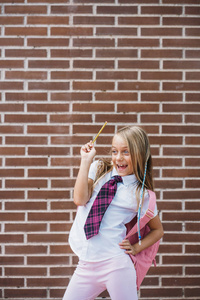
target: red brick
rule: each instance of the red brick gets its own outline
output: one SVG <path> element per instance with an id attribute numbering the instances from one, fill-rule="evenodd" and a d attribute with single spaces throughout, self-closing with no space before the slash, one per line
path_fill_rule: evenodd
<path id="1" fill-rule="evenodd" d="M 10 266 L 19 265 L 23 265 L 24 263 L 24 257 L 22 256 L 7 256 L 5 257 L 1 256 L 0 259 L 0 264 L 3 265 L 12 265 Z"/>
<path id="2" fill-rule="evenodd" d="M 103 123 L 106 119 L 108 123 L 109 122 L 115 122 L 116 120 L 121 123 L 126 123 L 127 125 L 127 121 L 130 125 L 132 123 L 136 123 L 137 121 L 137 116 L 136 114 L 132 114 L 126 115 L 128 114 L 122 114 L 119 113 L 115 114 L 106 114 L 100 115 L 102 114 L 96 115 L 95 120 L 97 122 L 101 122 Z"/>
<path id="3" fill-rule="evenodd" d="M 104 104 L 98 103 L 86 103 L 84 104 L 80 103 L 77 103 L 73 104 L 73 111 L 76 112 L 83 112 L 81 111 L 90 112 L 97 112 L 95 111 L 102 112 L 113 112 L 114 110 L 114 104 L 109 104 L 102 103 Z"/>
<path id="4" fill-rule="evenodd" d="M 91 14 L 92 12 L 92 6 L 90 5 L 79 6 L 77 5 L 64 5 L 66 6 L 60 5 L 61 6 L 52 5 L 51 8 L 51 13 L 54 14 L 86 14 Z"/>
<path id="5" fill-rule="evenodd" d="M 167 169 L 163 170 L 163 177 L 184 177 L 182 178 L 187 177 L 200 177 L 200 171 L 197 169 L 172 169 L 174 170 L 170 169 Z"/>
<path id="6" fill-rule="evenodd" d="M 146 28 L 141 28 L 141 35 L 144 36 L 182 36 L 182 28 L 177 28 L 159 27 L 152 27 L 154 28 L 144 27 Z M 154 11 L 155 6 L 153 6 L 152 8 Z M 164 51 L 162 50 L 156 50 L 159 51 Z M 145 9 L 145 7 L 142 8 Z M 147 51 L 146 49 L 145 51 Z M 174 7 L 173 8 L 174 10 Z"/>
<path id="7" fill-rule="evenodd" d="M 198 158 L 186 158 L 186 166 L 200 166 L 200 159 Z M 200 149 L 197 149 L 196 154 L 194 155 L 199 155 L 199 151 L 198 150 Z"/>
<path id="8" fill-rule="evenodd" d="M 200 56 L 200 54 L 198 50 L 186 50 L 186 58 L 199 58 Z"/>
<path id="9" fill-rule="evenodd" d="M 136 112 L 144 112 L 149 111 L 154 112 L 158 112 L 159 108 L 160 107 L 156 104 L 118 104 L 117 108 L 118 112 L 125 112 L 123 113 L 131 111 Z"/>
<path id="10" fill-rule="evenodd" d="M 163 145 L 167 144 L 168 145 L 181 145 L 183 141 L 182 137 L 173 136 L 167 135 L 169 136 L 161 136 L 149 135 L 150 144 L 154 144 Z"/>
<path id="11" fill-rule="evenodd" d="M 114 68 L 114 62 L 112 59 L 111 61 L 105 60 L 74 60 L 73 65 L 74 68 L 86 68 L 91 69 L 95 68 L 100 69 L 105 69 Z"/>
<path id="12" fill-rule="evenodd" d="M 181 116 L 177 114 L 178 115 L 173 114 L 175 115 L 159 114 L 155 115 L 147 114 L 142 114 L 141 117 L 141 122 L 144 123 L 153 123 L 157 122 L 162 123 L 182 123 L 182 118 Z"/>
<path id="13" fill-rule="evenodd" d="M 166 102 L 164 101 L 170 102 L 168 101 L 172 102 L 176 101 L 177 102 L 182 101 L 182 97 L 183 97 L 181 93 L 173 93 L 175 92 L 169 93 L 168 92 L 162 93 L 159 92 L 155 93 L 145 93 L 145 92 L 141 94 L 141 100 L 144 101 L 156 101 L 160 102 L 161 101 Z"/>
<path id="14" fill-rule="evenodd" d="M 29 88 L 29 90 L 46 90 L 44 91 L 49 90 L 68 90 L 69 88 L 69 83 L 67 82 L 29 82 L 28 86 Z"/>
<path id="15" fill-rule="evenodd" d="M 96 92 L 95 95 L 95 99 L 98 101 L 137 101 L 137 93 L 135 92 L 116 92 Z"/>
<path id="16" fill-rule="evenodd" d="M 148 80 L 181 80 L 182 78 L 182 73 L 180 72 L 169 72 L 161 71 L 158 71 L 154 72 L 141 72 L 141 79 Z"/>
<path id="17" fill-rule="evenodd" d="M 151 90 L 156 91 L 154 90 L 159 90 L 159 83 L 157 82 L 135 82 L 131 81 L 133 82 L 119 82 L 118 85 L 119 90 Z"/>
<path id="18" fill-rule="evenodd" d="M 13 222 L 16 221 L 24 221 L 25 215 L 24 213 L 10 213 L 6 212 L 8 213 L 0 213 L 1 220 L 4 221 L 8 221 L 12 220 Z M 16 196 L 14 199 L 17 198 Z M 10 198 L 9 196 L 8 198 Z M 15 194 L 15 191 L 14 192 Z"/>
<path id="19" fill-rule="evenodd" d="M 18 288 L 16 289 L 5 289 L 5 297 L 8 298 L 10 298 L 9 297 L 13 299 L 13 297 L 18 298 L 31 298 L 33 294 L 35 298 L 46 298 L 47 296 L 47 290 L 45 289 L 28 289 Z"/>
<path id="20" fill-rule="evenodd" d="M 9 155 L 18 156 L 25 155 L 25 148 L 21 147 L 0 147 L 0 155 Z"/>
<path id="21" fill-rule="evenodd" d="M 163 15 L 168 14 L 166 15 L 171 15 L 173 14 L 178 15 L 182 14 L 182 7 L 166 6 L 158 5 L 160 6 L 142 6 L 141 9 L 141 13 L 144 14 L 151 14 L 155 15 L 156 14 Z"/>
<path id="22" fill-rule="evenodd" d="M 9 14 L 43 14 L 47 13 L 47 7 L 45 6 L 39 5 L 41 6 L 35 5 L 20 5 L 14 6 L 6 5 L 5 8 L 5 13 L 7 14 L 11 13 Z"/>
<path id="23" fill-rule="evenodd" d="M 160 50 L 154 49 L 142 49 L 141 52 L 141 57 L 144 58 L 182 58 L 182 50 L 178 50 L 172 49 L 174 50 L 168 49 L 158 49 Z"/>
<path id="24" fill-rule="evenodd" d="M 79 162 L 80 163 L 78 159 L 76 157 L 62 158 L 58 157 L 60 158 L 52 158 L 51 161 L 51 165 L 54 166 L 66 166 L 68 167 L 73 165 L 74 166 L 79 166 Z M 85 140 L 86 140 L 85 136 L 84 139 Z"/>
<path id="25" fill-rule="evenodd" d="M 28 234 L 27 240 L 28 238 L 28 243 L 61 243 L 67 243 L 68 238 L 66 234 L 57 234 L 59 233 L 54 234 L 50 233 L 50 234 L 45 233 L 47 234 L 38 233 L 40 234 Z"/>
<path id="26" fill-rule="evenodd" d="M 46 50 L 34 49 L 22 49 L 18 48 L 20 49 L 5 49 L 5 56 L 8 57 L 39 57 L 47 57 L 47 53 Z"/>
<path id="27" fill-rule="evenodd" d="M 67 16 L 35 16 L 27 16 L 27 25 L 31 24 L 31 25 L 35 24 L 34 25 L 40 24 L 38 25 L 46 25 L 50 24 L 59 25 L 59 24 L 64 25 L 68 25 L 69 23 L 69 17 Z"/>
<path id="28" fill-rule="evenodd" d="M 162 132 L 164 133 L 171 134 L 169 133 L 178 134 L 198 134 L 200 129 L 200 127 L 198 126 L 181 125 L 180 124 L 177 128 L 177 126 L 163 125 L 163 129 Z"/>
<path id="29" fill-rule="evenodd" d="M 116 6 L 97 6 L 97 14 L 115 14 L 119 15 L 124 14 L 122 15 L 129 14 L 137 14 L 137 6 L 118 6 L 114 5 Z"/>
<path id="30" fill-rule="evenodd" d="M 54 79 L 92 79 L 92 72 L 88 71 L 52 71 L 51 74 L 51 78 Z"/>
<path id="31" fill-rule="evenodd" d="M 200 62 L 196 60 L 197 61 L 193 60 L 188 60 L 190 61 L 184 60 L 174 61 L 168 60 L 170 61 L 164 61 L 163 64 L 164 69 L 199 69 L 200 67 Z"/>
<path id="32" fill-rule="evenodd" d="M 150 39 L 138 38 L 119 38 L 118 41 L 118 46 L 121 47 L 158 47 L 159 45 L 159 40 L 154 38 Z"/>
<path id="33" fill-rule="evenodd" d="M 8 27 L 6 28 L 5 29 L 5 35 L 9 35 L 26 36 L 47 36 L 47 28 L 41 27 L 12 27 Z"/>
<path id="34" fill-rule="evenodd" d="M 15 115 L 11 114 L 6 114 L 4 119 L 5 123 L 41 123 L 42 122 L 46 123 L 47 119 L 45 115 L 39 115 L 23 114 L 19 114 Z"/>
<path id="35" fill-rule="evenodd" d="M 39 155 L 44 156 L 42 155 L 48 156 L 63 155 L 69 155 L 70 153 L 70 149 L 66 147 L 29 147 L 28 150 L 28 154 L 31 155 L 37 156 Z"/>
<path id="36" fill-rule="evenodd" d="M 43 231 L 47 231 L 47 224 L 39 223 L 19 223 L 19 221 L 16 225 L 16 223 L 12 224 L 5 224 L 5 232 L 34 232 Z"/>
<path id="37" fill-rule="evenodd" d="M 186 80 L 200 80 L 200 72 L 186 72 Z"/>
<path id="38" fill-rule="evenodd" d="M 27 130 L 29 134 L 68 134 L 69 132 L 69 126 L 45 126 L 47 125 L 42 126 L 38 126 L 34 125 L 36 126 L 28 126 L 28 130 Z"/>
<path id="39" fill-rule="evenodd" d="M 8 91 L 13 90 L 23 90 L 23 82 L 1 82 L 0 85 L 0 90 L 10 90 Z"/>
<path id="40" fill-rule="evenodd" d="M 85 100 L 89 101 L 92 100 L 92 93 L 90 92 L 72 92 L 64 93 L 66 92 L 61 93 L 57 92 L 57 93 L 52 92 L 51 95 L 51 100 L 54 101 L 81 101 Z"/>
<path id="41" fill-rule="evenodd" d="M 11 267 L 9 268 L 5 268 L 5 275 L 8 276 L 46 276 L 47 274 L 47 269 L 45 268 L 35 267 L 37 268 L 31 267 L 20 267 L 14 268 L 16 267 Z"/>
<path id="42" fill-rule="evenodd" d="M 123 35 L 137 36 L 137 28 L 129 27 L 131 28 L 123 27 L 97 27 L 96 30 L 96 35 L 101 35 L 105 36 L 106 35 L 116 36 L 120 35 L 119 36 Z M 120 54 L 121 50 L 119 49 L 112 49 L 111 51 L 115 53 L 119 52 Z M 102 50 L 97 50 L 97 53 L 99 53 L 99 51 L 104 51 Z M 110 51 L 106 49 L 105 52 Z M 131 54 L 131 50 L 126 50 L 130 52 Z M 134 51 L 137 53 L 135 50 Z M 134 53 L 133 50 L 132 52 Z M 129 52 L 124 52 L 127 53 Z M 98 58 L 98 55 L 97 56 Z M 131 56 L 132 58 L 132 55 Z"/>
<path id="43" fill-rule="evenodd" d="M 175 288 L 169 287 L 171 288 L 157 288 L 145 289 L 141 290 L 141 297 L 149 298 L 150 297 L 156 297 L 153 295 L 156 295 L 158 297 L 182 297 L 182 289 L 180 288 Z"/>
<path id="44" fill-rule="evenodd" d="M 9 101 L 46 101 L 47 99 L 47 94 L 46 92 L 36 93 L 33 92 L 27 93 L 20 92 L 16 94 L 17 93 L 8 93 L 10 92 L 4 94 L 6 94 L 6 100 Z"/>
<path id="45" fill-rule="evenodd" d="M 200 180 L 196 180 L 192 179 L 193 180 L 186 180 L 186 188 L 195 188 L 199 186 L 200 186 Z"/>
<path id="46" fill-rule="evenodd" d="M 66 191 L 49 190 L 40 190 L 36 191 L 37 190 L 33 191 L 28 191 L 28 198 L 31 199 L 58 199 L 69 198 L 69 192 L 65 190 Z M 67 214 L 66 215 L 67 217 Z"/>
<path id="47" fill-rule="evenodd" d="M 125 79 L 129 79 L 127 80 L 133 79 L 137 79 L 137 72 L 126 72 L 122 71 L 124 72 L 116 71 L 97 71 L 96 76 L 97 79 L 105 79 L 103 80 L 107 79 L 110 80 Z"/>
<path id="48" fill-rule="evenodd" d="M 192 266 L 193 267 L 187 267 L 186 265 L 185 271 L 186 275 L 199 275 L 200 269 L 200 267 L 196 267 Z"/>
<path id="49" fill-rule="evenodd" d="M 70 175 L 69 169 L 64 169 L 52 168 L 54 169 L 49 168 L 47 169 L 43 168 L 41 169 L 29 169 L 28 172 L 28 176 L 31 177 L 69 177 Z"/>
<path id="50" fill-rule="evenodd" d="M 68 278 L 28 278 L 27 281 L 27 286 L 32 287 L 38 286 L 41 287 L 51 286 L 52 287 L 58 286 L 58 287 L 62 286 L 66 287 L 66 286 L 68 282 Z"/>
<path id="51" fill-rule="evenodd" d="M 43 68 L 48 69 L 48 68 L 52 69 L 63 68 L 69 68 L 69 61 L 63 60 L 45 60 L 41 61 L 40 59 L 40 61 L 34 60 L 29 60 L 28 67 L 31 68 Z M 43 79 L 45 79 L 44 77 Z"/>
<path id="52" fill-rule="evenodd" d="M 200 289 L 200 288 L 185 288 L 185 296 L 188 297 L 192 297 L 190 296 L 195 297 L 199 297 Z"/>
<path id="53" fill-rule="evenodd" d="M 73 188 L 75 183 L 75 181 L 73 180 L 69 180 L 70 179 L 66 180 L 52 180 L 51 183 L 51 187 L 54 188 Z M 61 208 L 62 206 L 63 208 L 63 204 L 61 202 L 58 206 Z M 68 203 L 66 203 L 66 206 L 68 206 Z M 71 206 L 70 208 L 72 208 Z M 55 210 L 55 207 L 54 208 Z"/>
<path id="54" fill-rule="evenodd" d="M 198 28 L 186 28 L 186 36 L 200 36 L 200 34 Z"/>
<path id="55" fill-rule="evenodd" d="M 9 168 L 9 169 L 7 168 L 5 169 L 0 169 L 0 176 L 3 177 L 24 177 L 24 169 L 20 169 L 16 168 L 15 169 Z"/>
<path id="56" fill-rule="evenodd" d="M 60 36 L 60 35 L 65 36 L 92 36 L 93 32 L 93 29 L 91 28 L 83 27 L 52 27 L 51 30 L 51 35 L 54 36 L 54 35 L 57 36 L 57 35 Z"/>
<path id="57" fill-rule="evenodd" d="M 145 15 L 145 19 L 143 16 L 136 17 L 134 16 L 132 17 L 119 17 L 118 20 L 119 25 L 159 25 L 160 21 L 159 22 L 159 17 L 146 17 Z"/>
<path id="58" fill-rule="evenodd" d="M 6 287 L 13 287 L 20 286 L 24 286 L 24 279 L 22 278 L 14 278 L 11 277 L 7 278 L 0 278 L 0 285 Z"/>
<path id="59" fill-rule="evenodd" d="M 175 26 L 198 26 L 200 25 L 200 21 L 199 18 L 194 17 L 190 17 L 186 16 L 187 17 L 176 16 L 178 17 L 163 17 L 163 25 L 172 26 L 170 25 Z"/>
<path id="60" fill-rule="evenodd" d="M 22 243 L 24 241 L 23 236 L 24 235 L 18 235 L 14 234 L 16 235 L 8 234 L 0 234 L 0 242 L 3 243 Z"/>
<path id="61" fill-rule="evenodd" d="M 28 39 L 27 43 L 29 47 L 61 47 L 65 47 L 69 46 L 69 39 L 67 38 L 59 38 L 61 39 L 55 38 L 28 38 Z"/>
<path id="62" fill-rule="evenodd" d="M 181 278 L 175 277 L 177 278 L 162 278 L 162 282 L 163 286 L 185 286 L 198 285 L 197 280 L 198 282 L 198 278 L 197 277 L 194 281 L 194 278 L 187 277 Z"/>
<path id="63" fill-rule="evenodd" d="M 114 25 L 114 17 L 100 16 L 75 16 L 73 19 L 74 26 L 75 25 L 93 25 Z"/>
<path id="64" fill-rule="evenodd" d="M 3 45 L 4 47 L 9 46 L 24 46 L 24 42 L 23 39 L 18 37 L 19 38 L 0 38 L 0 42 L 2 48 Z M 9 66 L 16 67 L 23 67 L 23 62 L 21 61 L 0 61 L 0 64 L 1 68 L 9 68 Z"/>
<path id="65" fill-rule="evenodd" d="M 51 115 L 50 118 L 50 122 L 53 123 L 76 123 L 76 122 L 80 123 L 92 122 L 92 116 L 90 114 L 78 115 L 72 114 L 74 115 L 64 114 L 60 115 L 60 114 L 58 115 Z"/>
<path id="66" fill-rule="evenodd" d="M 45 210 L 47 209 L 47 205 L 46 202 L 39 202 L 41 203 L 35 202 L 30 202 L 32 201 L 24 202 L 17 202 L 19 201 L 12 202 L 10 201 L 5 203 L 6 210 L 15 210 L 15 211 L 19 210 L 23 211 L 24 210 Z M 10 184 L 12 182 L 14 182 L 13 186 L 16 188 L 21 187 L 35 187 L 34 185 L 32 186 L 29 184 L 26 185 L 26 180 L 25 183 L 21 185 L 18 185 L 15 183 L 19 181 L 15 180 L 10 180 Z M 39 183 L 38 186 L 39 187 L 40 187 Z M 41 186 L 42 187 L 43 187 L 42 183 Z M 45 186 L 46 188 L 46 185 Z"/>
<path id="67" fill-rule="evenodd" d="M 40 265 L 49 265 L 47 266 L 59 264 L 65 265 L 69 265 L 69 256 L 52 256 L 54 255 L 49 256 L 45 255 L 46 256 L 36 256 L 30 255 L 32 256 L 27 257 L 27 261 L 28 265 L 35 265 L 33 266 Z"/>
<path id="68" fill-rule="evenodd" d="M 186 93 L 186 101 L 199 102 L 200 93 Z"/>
<path id="69" fill-rule="evenodd" d="M 45 158 L 33 158 L 25 157 L 23 158 L 6 158 L 6 166 L 35 166 L 33 165 L 42 166 L 46 166 L 47 164 L 47 159 Z"/>
<path id="70" fill-rule="evenodd" d="M 47 143 L 47 137 L 30 136 L 22 137 L 24 136 L 10 136 L 6 137 L 6 144 L 13 145 L 13 144 L 22 145 L 20 144 L 26 145 L 31 144 L 38 145 L 46 145 Z"/>
<path id="71" fill-rule="evenodd" d="M 51 57 L 58 57 L 60 58 L 71 57 L 75 58 L 73 57 L 92 57 L 92 50 L 90 49 L 76 49 L 70 48 L 72 49 L 53 49 L 50 51 L 51 55 Z"/>
<path id="72" fill-rule="evenodd" d="M 163 47 L 175 47 L 175 48 L 179 47 L 183 48 L 183 47 L 185 48 L 190 47 L 188 48 L 195 47 L 199 47 L 200 45 L 200 40 L 196 39 L 181 39 L 177 38 L 175 39 L 163 39 Z M 200 22 L 199 18 L 197 19 L 199 24 L 198 25 L 199 27 L 200 23 Z"/>
<path id="73" fill-rule="evenodd" d="M 32 246 L 27 245 L 23 246 L 6 246 L 5 249 L 5 253 L 8 254 L 13 254 L 11 255 L 20 254 L 43 254 L 41 253 L 47 254 L 47 246 L 42 246 L 36 245 L 38 246 Z"/>
<path id="74" fill-rule="evenodd" d="M 59 276 L 59 275 L 61 276 L 72 275 L 74 271 L 74 267 L 62 267 L 56 268 L 58 267 L 52 267 L 51 269 L 50 267 L 50 272 L 51 276 Z"/>
<path id="75" fill-rule="evenodd" d="M 24 64 L 22 60 L 0 60 L 0 65 L 1 69 L 16 68 L 23 68 Z"/>
<path id="76" fill-rule="evenodd" d="M 0 16 L 0 24 L 3 25 L 23 25 L 24 21 L 23 18 L 24 20 L 23 16 L 17 17 L 19 16 Z"/>
<path id="77" fill-rule="evenodd" d="M 46 72 L 30 71 L 26 72 L 28 71 L 6 71 L 6 79 L 27 79 L 25 80 L 32 79 L 39 79 L 43 80 L 47 79 L 47 74 Z"/>

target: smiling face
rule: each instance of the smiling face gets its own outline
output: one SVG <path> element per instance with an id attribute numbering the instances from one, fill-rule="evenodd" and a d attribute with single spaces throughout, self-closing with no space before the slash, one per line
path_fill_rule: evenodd
<path id="1" fill-rule="evenodd" d="M 128 145 L 125 139 L 121 136 L 120 135 L 116 134 L 113 139 L 112 146 L 112 160 L 113 164 L 117 171 L 119 176 L 126 176 L 128 175 L 133 174 L 133 167 L 131 157 L 129 150 Z"/>

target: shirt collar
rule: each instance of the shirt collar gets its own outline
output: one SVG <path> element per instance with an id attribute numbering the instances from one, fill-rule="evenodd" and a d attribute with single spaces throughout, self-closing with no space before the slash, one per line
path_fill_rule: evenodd
<path id="1" fill-rule="evenodd" d="M 126 186 L 130 184 L 135 184 L 137 181 L 137 179 L 135 175 L 134 174 L 130 174 L 132 175 L 122 176 L 123 184 Z M 117 170 L 115 168 L 114 166 L 112 172 L 111 177 L 114 176 L 118 175 Z"/>

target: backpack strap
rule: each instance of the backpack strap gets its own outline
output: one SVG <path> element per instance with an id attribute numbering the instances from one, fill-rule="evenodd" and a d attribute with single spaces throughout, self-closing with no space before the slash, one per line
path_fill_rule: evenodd
<path id="1" fill-rule="evenodd" d="M 140 220 L 140 229 L 141 229 L 154 217 L 154 213 L 156 201 L 156 196 L 154 192 L 150 190 L 148 190 L 149 197 L 149 201 L 148 208 L 145 213 L 145 214 Z M 129 231 L 126 237 L 127 238 L 134 234 L 138 231 L 138 228 L 137 223 L 136 223 L 133 228 Z"/>

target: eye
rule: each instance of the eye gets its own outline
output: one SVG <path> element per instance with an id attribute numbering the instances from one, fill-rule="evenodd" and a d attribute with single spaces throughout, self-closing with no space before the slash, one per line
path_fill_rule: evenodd
<path id="1" fill-rule="evenodd" d="M 129 154 L 129 151 L 128 150 L 124 150 L 125 155 L 126 154 Z"/>
<path id="2" fill-rule="evenodd" d="M 117 150 L 114 150 L 113 148 L 112 153 L 113 154 L 117 154 Z"/>

